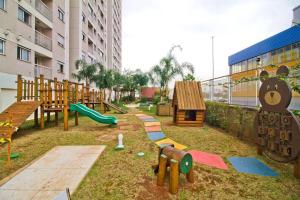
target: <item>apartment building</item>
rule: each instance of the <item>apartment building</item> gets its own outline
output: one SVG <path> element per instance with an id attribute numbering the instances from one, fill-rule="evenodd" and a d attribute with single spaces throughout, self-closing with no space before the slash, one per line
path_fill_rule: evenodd
<path id="1" fill-rule="evenodd" d="M 77 71 L 78 67 L 75 66 L 76 61 L 81 58 L 85 60 L 89 63 L 99 62 L 105 66 L 107 66 L 107 0 L 77 0 L 75 1 L 70 1 L 70 19 L 72 19 L 70 22 L 70 65 L 69 69 L 71 74 Z M 71 75 L 69 79 L 74 79 Z"/>
<path id="2" fill-rule="evenodd" d="M 15 101 L 16 89 L 15 83 L 17 74 L 20 74 L 27 78 L 33 78 L 42 74 L 47 78 L 57 77 L 59 81 L 65 79 L 74 80 L 71 73 L 76 73 L 77 69 L 74 63 L 79 59 L 85 59 L 88 63 L 99 62 L 108 68 L 121 69 L 121 0 L 13 0 L 0 0 L 0 112 L 13 102 Z M 109 29 L 114 31 L 108 32 L 108 27 L 113 27 Z M 108 15 L 110 12 L 115 14 Z M 110 51 L 107 49 L 111 46 Z M 110 8 L 112 11 L 108 12 Z"/>
<path id="3" fill-rule="evenodd" d="M 107 16 L 108 14 L 107 21 L 107 26 L 108 38 L 107 51 L 108 57 L 107 61 L 108 67 L 112 69 L 118 70 L 120 71 L 122 67 L 122 1 L 120 0 L 108 0 L 107 5 Z"/>
<path id="4" fill-rule="evenodd" d="M 14 101 L 16 86 L 15 82 L 17 73 L 25 77 L 32 78 L 44 74 L 46 78 L 56 77 L 61 80 L 69 77 L 69 71 L 65 69 L 69 64 L 69 17 L 67 17 L 69 13 L 69 0 L 0 0 L 0 111 Z"/>

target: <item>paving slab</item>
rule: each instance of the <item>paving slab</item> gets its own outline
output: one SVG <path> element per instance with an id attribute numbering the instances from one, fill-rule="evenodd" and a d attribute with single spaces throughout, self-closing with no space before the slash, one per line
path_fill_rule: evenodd
<path id="1" fill-rule="evenodd" d="M 161 125 L 160 122 L 144 122 L 144 126 L 146 127 L 155 126 L 160 126 Z"/>
<path id="2" fill-rule="evenodd" d="M 163 144 L 172 144 L 174 145 L 176 149 L 183 150 L 187 148 L 186 146 L 176 142 L 169 138 L 168 138 L 155 142 L 158 146 L 159 146 Z"/>
<path id="3" fill-rule="evenodd" d="M 151 126 L 149 127 L 145 127 L 145 131 L 148 132 L 160 132 L 161 130 L 161 126 Z"/>
<path id="4" fill-rule="evenodd" d="M 24 200 L 39 199 L 53 199 L 69 187 L 71 195 L 76 189 L 89 170 L 106 147 L 102 145 L 95 145 L 91 146 L 87 145 L 82 146 L 58 146 L 49 151 L 44 155 L 9 180 L 0 187 L 0 199 L 7 199 L 16 200 L 20 199 Z"/>

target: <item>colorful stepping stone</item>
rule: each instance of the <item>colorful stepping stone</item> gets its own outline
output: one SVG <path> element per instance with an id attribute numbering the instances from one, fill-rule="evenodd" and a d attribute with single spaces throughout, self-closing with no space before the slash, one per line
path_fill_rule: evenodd
<path id="1" fill-rule="evenodd" d="M 160 122 L 144 122 L 144 126 L 146 127 L 155 126 L 160 126 L 161 125 Z"/>
<path id="2" fill-rule="evenodd" d="M 147 116 L 144 114 L 135 114 L 135 116 L 139 117 L 140 116 Z"/>
<path id="3" fill-rule="evenodd" d="M 175 148 L 181 150 L 186 149 L 187 147 L 174 141 L 169 138 L 168 138 L 155 142 L 159 147 L 161 144 L 174 144 Z"/>
<path id="4" fill-rule="evenodd" d="M 139 116 L 141 117 L 137 117 L 142 120 L 147 119 L 154 119 L 154 117 L 150 116 Z"/>
<path id="5" fill-rule="evenodd" d="M 278 173 L 273 170 L 262 162 L 253 157 L 232 157 L 228 158 L 229 161 L 238 172 L 252 174 L 264 176 L 270 176 L 275 177 L 273 176 L 278 176 Z"/>
<path id="6" fill-rule="evenodd" d="M 203 152 L 195 150 L 191 150 L 187 152 L 192 155 L 194 161 L 197 163 L 203 164 L 209 166 L 221 169 L 223 169 L 227 170 L 228 168 L 228 167 L 224 161 L 219 155 Z"/>
<path id="7" fill-rule="evenodd" d="M 148 122 L 158 122 L 158 120 L 154 118 L 149 118 L 147 119 L 148 118 L 144 119 L 141 121 Z"/>
<path id="8" fill-rule="evenodd" d="M 164 133 L 162 132 L 148 132 L 147 134 L 149 139 L 153 141 L 161 140 L 162 139 L 166 137 Z"/>
<path id="9" fill-rule="evenodd" d="M 148 132 L 157 132 L 161 131 L 161 126 L 151 126 L 149 127 L 145 127 L 145 131 Z"/>

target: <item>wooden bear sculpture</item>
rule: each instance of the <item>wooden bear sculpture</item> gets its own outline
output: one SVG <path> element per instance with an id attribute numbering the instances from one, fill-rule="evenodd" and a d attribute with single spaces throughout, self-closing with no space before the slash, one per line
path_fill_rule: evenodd
<path id="1" fill-rule="evenodd" d="M 282 66 L 277 69 L 276 77 L 269 78 L 269 75 L 267 71 L 261 71 L 260 78 L 262 84 L 259 91 L 259 99 L 262 106 L 256 116 L 254 125 L 255 131 L 256 141 L 258 145 L 258 154 L 262 154 L 264 152 L 265 155 L 273 160 L 288 163 L 286 162 L 297 161 L 294 170 L 295 177 L 300 177 L 299 157 L 300 147 L 300 126 L 299 122 L 292 112 L 287 109 L 290 104 L 292 96 L 292 92 L 291 89 L 284 79 L 288 77 L 289 71 L 287 66 Z"/>

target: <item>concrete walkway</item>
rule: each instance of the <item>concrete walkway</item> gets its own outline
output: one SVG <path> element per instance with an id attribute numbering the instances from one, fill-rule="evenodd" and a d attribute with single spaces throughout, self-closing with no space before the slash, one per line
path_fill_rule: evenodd
<path id="1" fill-rule="evenodd" d="M 68 186 L 70 190 L 71 195 L 105 148 L 105 146 L 100 145 L 98 146 L 58 146 L 52 149 L 39 159 L 34 162 L 0 187 L 0 199 L 3 200 L 42 200 L 53 199 L 65 191 Z"/>

